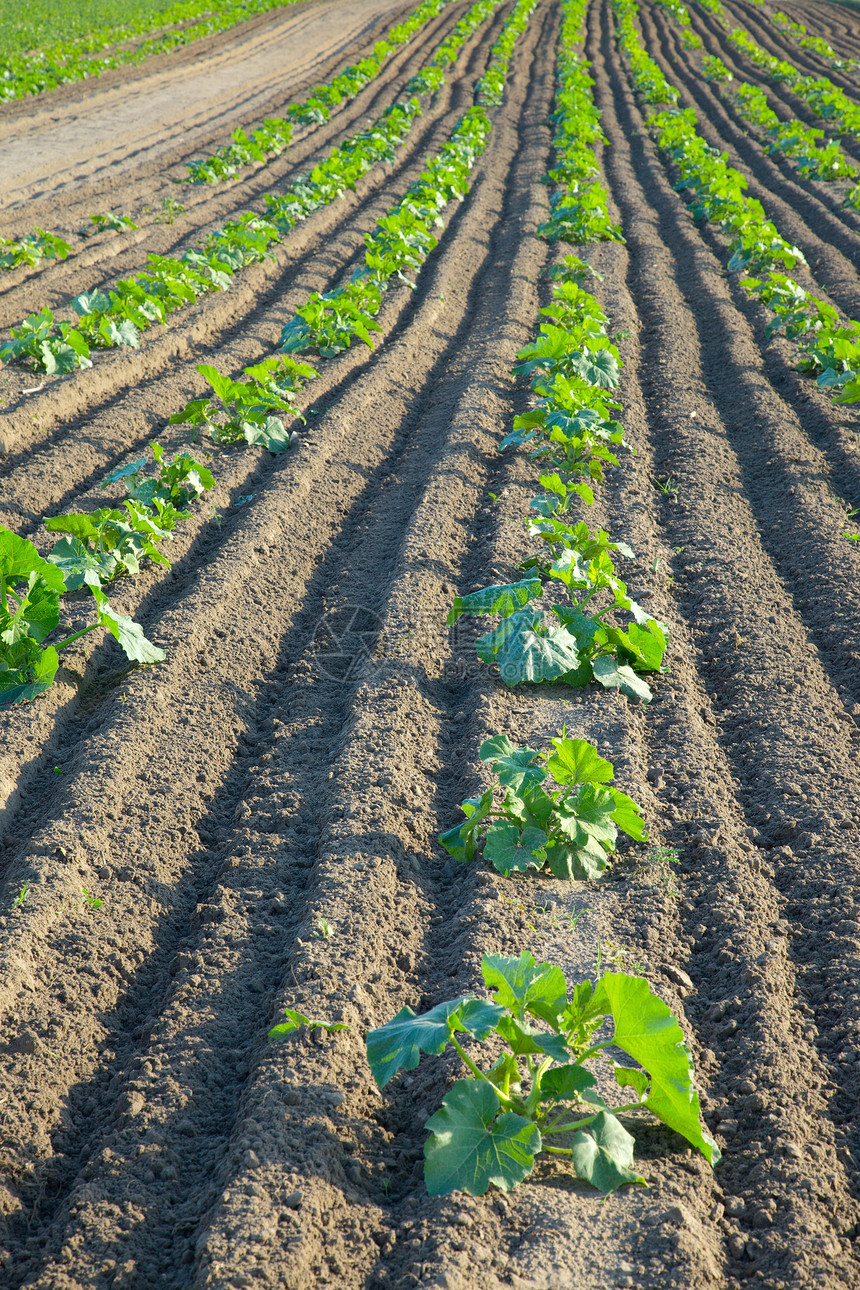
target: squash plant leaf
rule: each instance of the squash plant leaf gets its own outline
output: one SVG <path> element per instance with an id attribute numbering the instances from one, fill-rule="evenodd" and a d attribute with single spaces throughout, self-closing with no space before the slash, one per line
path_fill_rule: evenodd
<path id="1" fill-rule="evenodd" d="M 498 614 L 506 618 L 520 609 L 532 599 L 541 595 L 542 585 L 539 579 L 531 578 L 511 584 L 502 584 L 490 586 L 465 596 L 456 596 L 446 621 L 449 626 L 454 624 L 464 615 Z"/>
<path id="2" fill-rule="evenodd" d="M 500 1113 L 500 1099 L 492 1085 L 484 1081 L 462 1080 L 455 1083 L 443 1100 L 442 1107 L 426 1123 L 431 1136 L 425 1147 L 425 1179 L 429 1196 L 443 1195 L 459 1189 L 474 1195 L 484 1195 L 491 1185 L 508 1192 L 532 1172 L 535 1155 L 541 1148 L 541 1136 L 537 1126 L 521 1115 L 511 1112 Z"/>
<path id="3" fill-rule="evenodd" d="M 612 764 L 598 755 L 594 746 L 582 739 L 570 739 L 563 737 L 550 740 L 555 751 L 547 760 L 545 767 L 559 785 L 574 785 L 585 782 L 604 784 L 612 781 L 614 773 Z"/>
<path id="4" fill-rule="evenodd" d="M 645 1184 L 645 1179 L 632 1168 L 634 1139 L 624 1128 L 618 1118 L 607 1111 L 601 1111 L 587 1128 L 579 1131 L 572 1138 L 572 1160 L 577 1175 L 603 1192 L 608 1193 L 625 1184 L 632 1183 Z"/>
<path id="5" fill-rule="evenodd" d="M 553 1025 L 567 1003 L 567 984 L 561 968 L 552 964 L 537 964 L 530 952 L 524 950 L 518 958 L 499 955 L 485 955 L 482 961 L 482 972 L 486 986 L 493 993 L 496 1003 L 507 1009 L 516 1010 L 521 1018 L 527 1011 Z"/>
<path id="6" fill-rule="evenodd" d="M 699 1099 L 694 1085 L 691 1059 L 680 1027 L 667 1005 L 653 993 L 644 978 L 610 973 L 602 977 L 597 988 L 599 996 L 614 1019 L 615 1029 L 612 1043 L 630 1055 L 647 1073 L 651 1081 L 651 1091 L 645 1104 L 658 1118 L 681 1134 L 713 1164 L 719 1160 L 720 1152 L 713 1140 L 701 1128 Z"/>
<path id="7" fill-rule="evenodd" d="M 467 1031 L 481 1041 L 490 1034 L 503 1014 L 503 1008 L 471 996 L 464 996 L 458 999 L 440 1004 L 426 1013 L 417 1016 L 407 1005 L 388 1023 L 367 1033 L 367 1054 L 372 1073 L 378 1087 L 382 1088 L 401 1067 L 411 1071 L 417 1067 L 422 1052 L 437 1054 L 444 1052 L 454 1031 Z"/>
<path id="8" fill-rule="evenodd" d="M 544 779 L 547 771 L 534 764 L 539 752 L 529 748 L 516 748 L 506 735 L 497 735 L 483 742 L 478 753 L 482 760 L 491 763 L 494 773 L 502 784 L 510 787 L 518 792 L 524 786 L 540 784 Z"/>
<path id="9" fill-rule="evenodd" d="M 513 872 L 525 872 L 530 868 L 541 869 L 546 859 L 547 834 L 538 828 L 528 827 L 521 830 L 517 823 L 499 820 L 493 823 L 487 830 L 484 846 L 484 854 L 499 872 L 506 876 Z"/>

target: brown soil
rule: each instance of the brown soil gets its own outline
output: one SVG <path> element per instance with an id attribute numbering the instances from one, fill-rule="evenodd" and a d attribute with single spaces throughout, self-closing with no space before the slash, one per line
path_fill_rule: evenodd
<path id="1" fill-rule="evenodd" d="M 643 1287 L 857 1287 L 860 907 L 858 903 L 860 551 L 844 539 L 844 503 L 860 503 L 860 453 L 853 421 L 792 370 L 790 346 L 764 342 L 765 319 L 726 273 L 720 238 L 692 223 L 649 139 L 616 50 L 607 0 L 594 0 L 586 44 L 608 139 L 603 170 L 628 243 L 588 249 L 624 358 L 624 420 L 635 447 L 589 514 L 638 552 L 629 583 L 672 627 L 671 665 L 647 710 L 601 692 L 505 691 L 442 624 L 452 594 L 513 573 L 525 550 L 521 521 L 536 485 L 527 463 L 494 450 L 527 393 L 509 377 L 514 353 L 535 332 L 550 250 L 532 234 L 545 213 L 557 9 L 543 3 L 515 54 L 507 92 L 467 200 L 453 212 L 413 291 L 391 291 L 382 314 L 383 341 L 324 364 L 301 448 L 279 459 L 257 450 L 216 452 L 217 491 L 173 540 L 171 572 L 150 569 L 113 595 L 168 652 L 159 668 L 129 670 L 113 641 L 67 652 L 59 683 L 40 700 L 0 716 L 2 1135 L 0 1142 L 0 1281 L 45 1290 L 182 1290 L 244 1286 L 549 1290 Z M 701 1076 L 706 1118 L 726 1153 L 715 1175 L 673 1135 L 655 1127 L 637 1139 L 648 1186 L 603 1199 L 550 1164 L 510 1196 L 427 1198 L 420 1175 L 424 1125 L 454 1068 L 429 1060 L 379 1095 L 363 1058 L 363 1028 L 480 986 L 480 954 L 526 947 L 575 974 L 592 971 L 599 939 L 624 947 L 681 1017 Z M 149 337 L 139 354 L 103 355 L 92 370 L 22 395 L 31 378 L 11 370 L 0 491 L 4 523 L 44 543 L 41 515 L 95 504 L 103 474 L 167 435 L 164 422 L 199 385 L 198 361 L 231 371 L 271 350 L 297 302 L 349 273 L 370 223 L 397 198 L 469 103 L 505 9 L 464 49 L 447 94 L 422 118 L 397 163 L 297 230 L 288 250 Z M 434 839 L 481 780 L 476 748 L 490 732 L 540 742 L 566 723 L 614 760 L 618 782 L 643 804 L 653 839 L 682 853 L 677 895 L 652 880 L 632 847 L 600 887 L 497 876 L 449 862 Z M 822 186 L 803 184 L 762 157 L 715 95 L 698 91 L 669 26 L 650 8 L 642 21 L 647 43 L 697 107 L 709 140 L 734 151 L 783 229 L 822 261 L 834 299 L 860 309 L 851 227 L 835 223 Z M 392 97 L 423 56 L 416 46 L 362 101 L 267 170 L 280 180 Z M 332 1038 L 266 1041 L 285 1005 L 352 1025 Z M 246 203 L 251 184 L 201 196 L 199 229 Z M 90 284 L 80 258 L 73 273 L 57 265 L 57 295 Z M 88 199 L 87 181 L 70 178 L 56 205 Z M 123 171 L 138 196 L 159 165 Z M 1 301 L 19 317 L 31 279 Z M 456 5 L 436 24 L 434 42 L 463 9 Z M 70 626 L 88 612 L 70 600 Z"/>

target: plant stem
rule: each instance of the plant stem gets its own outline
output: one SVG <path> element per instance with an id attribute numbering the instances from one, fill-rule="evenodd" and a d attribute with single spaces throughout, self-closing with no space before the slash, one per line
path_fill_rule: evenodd
<path id="1" fill-rule="evenodd" d="M 492 1087 L 503 1104 L 510 1108 L 513 1104 L 512 1099 L 501 1091 L 471 1059 L 452 1033 L 450 1037 L 452 1044 L 469 1070 L 478 1078 Z"/>
<path id="2" fill-rule="evenodd" d="M 103 624 L 97 622 L 88 627 L 81 630 L 71 635 L 55 645 L 54 648 L 58 651 L 73 642 L 96 629 Z"/>

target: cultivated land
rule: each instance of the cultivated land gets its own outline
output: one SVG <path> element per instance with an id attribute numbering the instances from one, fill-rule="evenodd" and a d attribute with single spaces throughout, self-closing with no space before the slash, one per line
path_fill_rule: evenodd
<path id="1" fill-rule="evenodd" d="M 436 1287 L 451 1290 L 860 1286 L 860 1062 L 860 547 L 845 508 L 860 505 L 858 414 L 796 369 L 797 343 L 765 332 L 772 314 L 742 288 L 716 226 L 693 221 L 633 85 L 609 0 L 590 0 L 582 42 L 607 143 L 595 153 L 619 240 L 551 244 L 535 234 L 547 217 L 561 11 L 554 0 L 539 0 L 517 44 L 464 200 L 444 207 L 437 246 L 383 296 L 373 352 L 360 342 L 316 365 L 294 446 L 277 456 L 258 443 L 222 448 L 168 418 L 207 391 L 198 363 L 232 376 L 278 351 L 282 330 L 312 293 L 338 288 L 364 260 L 364 234 L 397 203 L 463 117 L 512 7 L 502 2 L 475 27 L 395 154 L 310 215 L 264 258 L 144 332 L 140 348 L 92 349 L 93 366 L 52 377 L 13 361 L 0 372 L 0 524 L 49 551 L 43 518 L 105 506 L 104 477 L 160 445 L 205 459 L 216 480 L 166 547 L 172 569 L 147 562 L 108 591 L 167 657 L 154 667 L 131 667 L 111 636 L 89 635 L 62 652 L 56 682 L 34 701 L 0 709 L 0 1283 L 43 1290 Z M 0 237 L 44 227 L 69 238 L 71 255 L 0 273 L 0 338 L 43 305 L 68 319 L 70 298 L 141 272 L 149 253 L 174 257 L 312 168 L 396 101 L 469 7 L 445 5 L 325 122 L 298 124 L 288 150 L 218 185 L 179 185 L 189 162 L 285 110 L 362 55 L 411 9 L 381 0 L 307 0 L 160 59 L 0 108 Z M 675 1132 L 646 1118 L 636 1130 L 636 1168 L 648 1182 L 603 1195 L 546 1155 L 514 1191 L 428 1197 L 422 1174 L 425 1124 L 459 1071 L 430 1056 L 379 1091 L 368 1069 L 363 1034 L 396 1014 L 483 990 L 481 956 L 526 950 L 578 980 L 602 963 L 642 972 L 679 1019 L 694 1060 L 705 1123 L 724 1153 L 715 1170 Z M 520 580 L 537 471 L 524 452 L 497 448 L 533 395 L 510 371 L 553 297 L 547 269 L 579 254 L 602 276 L 582 279 L 603 308 L 623 362 L 618 393 L 629 452 L 572 514 L 633 547 L 621 571 L 634 597 L 668 627 L 667 673 L 649 674 L 650 704 L 595 685 L 506 685 L 475 657 L 472 633 L 444 626 L 454 595 Z M 614 763 L 616 785 L 639 802 L 651 838 L 625 844 L 608 873 L 592 884 L 456 862 L 437 843 L 465 799 L 491 784 L 477 750 L 493 734 L 541 749 L 564 725 Z M 643 45 L 784 236 L 806 256 L 793 276 L 849 319 L 860 319 L 859 216 L 750 133 L 665 9 L 644 0 L 634 20 Z M 860 99 L 860 81 L 787 39 L 764 6 L 731 1 L 726 10 L 766 50 Z M 760 85 L 782 114 L 820 125 L 798 98 L 738 54 L 713 14 L 691 2 L 691 28 L 739 79 Z M 783 8 L 847 59 L 860 57 L 860 31 L 853 10 L 804 0 Z M 287 1007 L 351 1027 L 266 1038 Z M 79 237 L 92 211 L 134 212 L 139 228 Z M 63 635 L 92 619 L 92 598 L 82 591 L 63 598 Z M 675 848 L 681 863 L 668 874 L 644 860 L 653 845 Z M 139 213 L 172 196 L 187 208 L 169 224 Z"/>

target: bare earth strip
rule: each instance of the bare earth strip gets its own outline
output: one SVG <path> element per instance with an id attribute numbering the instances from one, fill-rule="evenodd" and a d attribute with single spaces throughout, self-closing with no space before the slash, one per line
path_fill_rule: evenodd
<path id="1" fill-rule="evenodd" d="M 5 207 L 34 199 L 107 169 L 112 184 L 120 181 L 125 167 L 140 165 L 144 157 L 156 160 L 179 142 L 187 149 L 198 147 L 216 128 L 226 140 L 239 113 L 252 111 L 267 98 L 275 81 L 288 85 L 313 74 L 316 67 L 361 39 L 377 17 L 404 8 L 398 0 L 313 0 L 309 3 L 273 11 L 262 20 L 236 26 L 206 50 L 196 50 L 192 59 L 165 59 L 157 72 L 144 64 L 114 84 L 82 82 L 66 103 L 55 104 L 53 94 L 32 102 L 23 122 L 19 112 L 0 111 L 0 199 Z"/>

